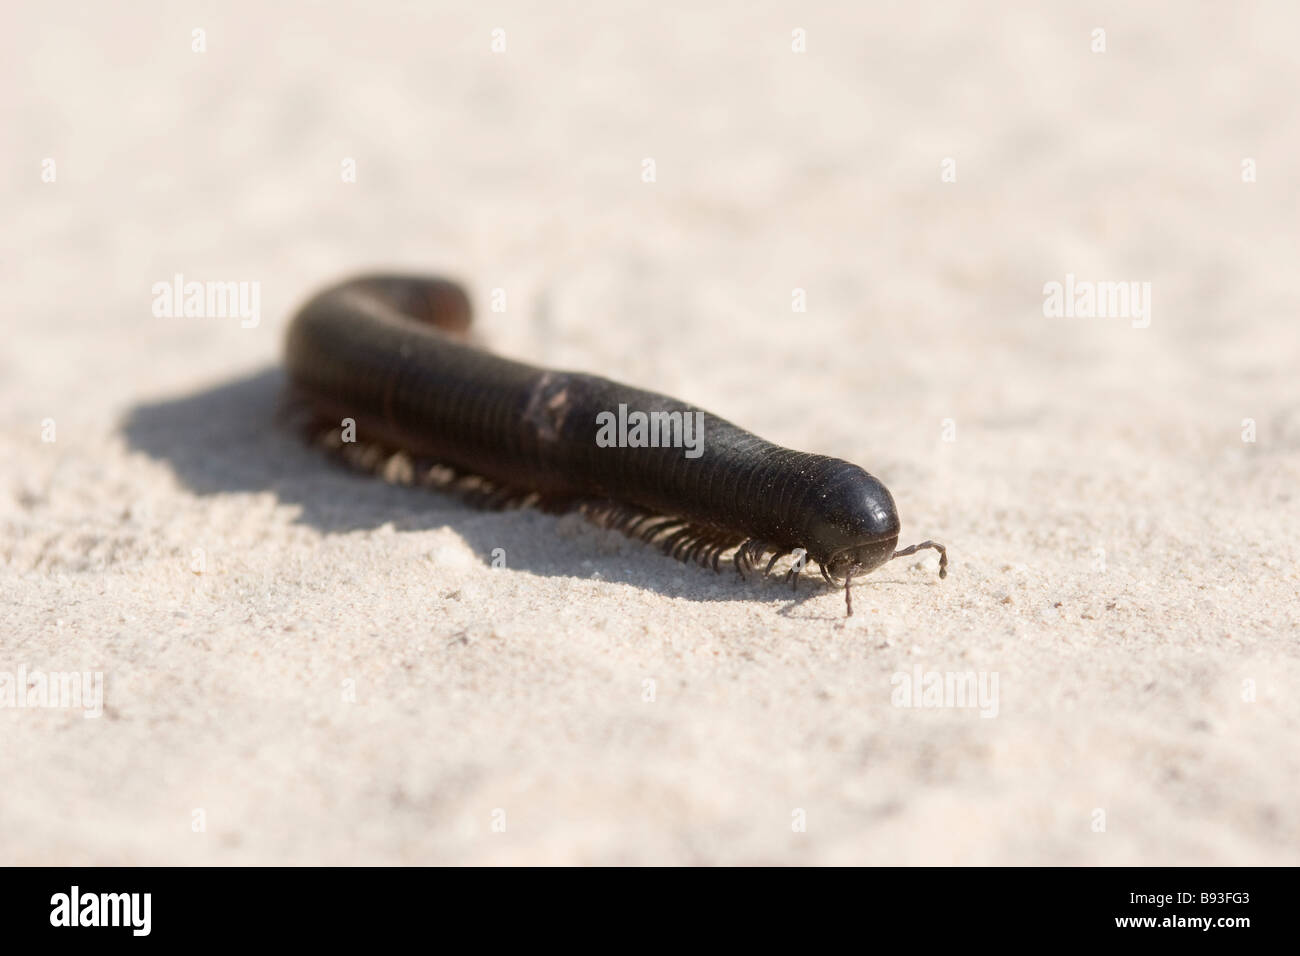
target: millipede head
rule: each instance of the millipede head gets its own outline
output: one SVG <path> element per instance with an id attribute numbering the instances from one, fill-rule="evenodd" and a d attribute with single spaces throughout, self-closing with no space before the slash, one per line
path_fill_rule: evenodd
<path id="1" fill-rule="evenodd" d="M 844 463 L 836 473 L 833 486 L 813 501 L 805 517 L 802 537 L 808 544 L 808 552 L 835 579 L 868 573 L 891 559 L 894 555 L 901 526 L 892 496 L 880 481 L 859 467 Z"/>

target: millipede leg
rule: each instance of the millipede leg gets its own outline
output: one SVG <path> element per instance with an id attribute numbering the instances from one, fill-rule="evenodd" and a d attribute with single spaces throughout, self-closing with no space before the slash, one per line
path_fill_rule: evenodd
<path id="1" fill-rule="evenodd" d="M 745 558 L 746 554 L 745 547 L 742 543 L 733 556 L 733 562 L 739 577 L 743 580 L 748 578 L 745 572 Z"/>
<path id="2" fill-rule="evenodd" d="M 895 552 L 892 558 L 897 558 L 913 554 L 922 549 L 935 549 L 940 553 L 939 574 L 940 579 L 946 578 L 947 572 L 947 560 L 946 549 L 943 545 L 933 541 L 927 540 Z"/>
<path id="3" fill-rule="evenodd" d="M 684 563 L 689 563 L 691 552 L 700 545 L 697 538 L 693 536 L 694 532 L 691 532 L 671 549 L 670 553 L 673 558 Z"/>
<path id="4" fill-rule="evenodd" d="M 639 527 L 653 515 L 650 513 L 645 513 L 630 517 L 620 529 L 629 536 L 635 536 Z"/>
<path id="5" fill-rule="evenodd" d="M 845 586 L 845 595 L 847 612 L 846 616 L 851 617 L 853 614 L 851 596 L 850 584 L 852 576 L 852 568 L 846 573 Z"/>
<path id="6" fill-rule="evenodd" d="M 669 529 L 681 524 L 681 519 L 671 518 L 657 520 L 640 529 L 638 533 L 638 537 L 647 542 L 651 542 L 653 538 Z"/>
<path id="7" fill-rule="evenodd" d="M 663 553 L 671 556 L 675 558 L 677 557 L 676 551 L 680 544 L 685 543 L 689 543 L 691 532 L 689 528 L 682 528 L 666 536 L 661 545 Z"/>

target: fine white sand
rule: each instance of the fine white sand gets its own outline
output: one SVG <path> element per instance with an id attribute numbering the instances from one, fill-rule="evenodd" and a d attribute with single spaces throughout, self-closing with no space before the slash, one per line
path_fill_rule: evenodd
<path id="1" fill-rule="evenodd" d="M 426 4 L 28 4 L 5 12 L 0 462 L 0 673 L 102 672 L 104 713 L 0 706 L 0 863 L 755 863 L 1240 864 L 1300 862 L 1300 675 L 1296 489 L 1300 466 L 1296 265 L 1300 159 L 1296 6 L 1292 4 L 632 4 L 494 4 L 430 13 Z M 840 592 L 716 577 L 572 517 L 474 512 L 447 498 L 340 471 L 275 424 L 283 331 L 294 309 L 317 286 L 371 267 L 445 273 L 467 282 L 485 341 L 504 354 L 608 376 L 689 399 L 781 444 L 857 461 L 890 486 L 910 541 L 945 541 L 953 568 L 940 583 L 933 551 L 886 566 L 858 586 L 851 620 Z M 173 278 L 259 282 L 261 321 L 154 315 L 152 285 Z M 1044 317 L 1044 284 L 1077 280 L 1150 282 L 1151 319 Z M 997 674 L 995 707 L 895 707 L 896 674 Z"/>

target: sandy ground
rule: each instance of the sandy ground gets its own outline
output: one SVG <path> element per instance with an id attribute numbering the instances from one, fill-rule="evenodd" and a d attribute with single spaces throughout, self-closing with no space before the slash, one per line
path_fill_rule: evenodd
<path id="1" fill-rule="evenodd" d="M 73 671 L 103 674 L 103 710 L 0 706 L 0 863 L 754 863 L 1239 864 L 1300 862 L 1300 673 L 1296 487 L 1300 472 L 1296 251 L 1300 139 L 1295 4 L 822 4 L 474 4 L 459 12 L 389 4 L 173 4 L 7 6 L 3 33 L 3 335 L 0 357 L 0 679 Z M 375 266 L 454 275 L 473 290 L 482 334 L 496 351 L 678 394 L 780 443 L 860 462 L 893 489 L 908 541 L 932 536 L 950 546 L 952 573 L 940 583 L 933 551 L 887 566 L 858 587 L 851 620 L 839 592 L 715 577 L 571 517 L 473 512 L 452 500 L 339 471 L 275 424 L 283 327 L 318 285 Z M 1044 316 L 1045 283 L 1081 280 L 1150 282 L 1150 319 Z M 260 318 L 156 316 L 153 283 L 186 279 L 259 282 Z M 903 677 L 972 673 L 998 692 L 981 707 L 898 707 Z"/>

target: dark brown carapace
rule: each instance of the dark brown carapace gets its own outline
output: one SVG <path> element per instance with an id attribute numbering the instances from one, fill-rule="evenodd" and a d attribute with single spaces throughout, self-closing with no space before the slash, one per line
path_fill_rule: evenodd
<path id="1" fill-rule="evenodd" d="M 313 433 L 355 465 L 426 480 L 486 506 L 534 505 L 552 513 L 578 509 L 599 523 L 658 544 L 674 558 L 715 568 L 728 551 L 742 576 L 766 560 L 765 574 L 785 555 L 796 555 L 787 576 L 794 587 L 807 560 L 815 561 L 827 582 L 844 585 L 847 610 L 852 615 L 850 581 L 892 559 L 932 547 L 940 553 L 939 577 L 947 576 L 945 547 L 930 540 L 896 551 L 901 522 L 890 493 L 879 480 L 852 462 L 781 448 L 690 404 L 591 375 L 549 370 L 495 356 L 470 343 L 470 302 L 459 285 L 442 279 L 376 274 L 350 280 L 317 294 L 295 315 L 288 334 L 286 360 L 294 395 L 308 411 Z M 602 440 L 601 427 L 628 410 L 644 415 L 668 440 L 653 443 Z M 687 415 L 698 428 L 699 446 L 688 455 L 677 441 Z M 354 423 L 356 442 L 339 441 L 346 418 Z"/>

